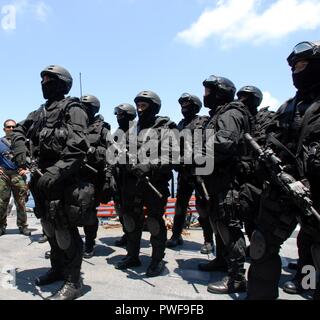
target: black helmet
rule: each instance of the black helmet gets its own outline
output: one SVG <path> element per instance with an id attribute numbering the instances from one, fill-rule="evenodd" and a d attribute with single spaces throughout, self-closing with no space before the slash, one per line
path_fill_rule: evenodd
<path id="1" fill-rule="evenodd" d="M 137 114 L 135 107 L 130 104 L 126 103 L 125 103 L 118 105 L 114 110 L 114 114 L 117 115 L 120 113 L 124 113 L 131 117 L 132 119 L 132 120 L 136 118 Z"/>
<path id="2" fill-rule="evenodd" d="M 71 74 L 64 68 L 60 66 L 56 65 L 50 65 L 43 70 L 40 75 L 41 75 L 42 79 L 45 74 L 52 75 L 54 75 L 55 76 L 62 81 L 65 85 L 65 89 L 63 93 L 64 94 L 68 94 L 71 89 L 73 82 L 73 80 Z"/>
<path id="3" fill-rule="evenodd" d="M 203 84 L 204 87 L 214 89 L 218 92 L 219 98 L 222 98 L 226 100 L 226 102 L 230 102 L 234 100 L 234 97 L 236 92 L 236 88 L 233 82 L 227 78 L 214 76 L 215 75 L 212 75 L 204 81 Z"/>
<path id="4" fill-rule="evenodd" d="M 237 93 L 238 98 L 240 99 L 243 94 L 249 94 L 253 96 L 255 98 L 254 103 L 257 107 L 260 105 L 263 99 L 263 94 L 260 89 L 254 86 L 245 86 L 241 88 Z"/>
<path id="5" fill-rule="evenodd" d="M 155 93 L 151 91 L 143 91 L 139 93 L 134 100 L 134 101 L 137 105 L 138 102 L 146 102 L 151 103 L 152 107 L 155 108 L 155 114 L 158 114 L 160 110 L 161 106 L 161 100 L 159 96 Z"/>
<path id="6" fill-rule="evenodd" d="M 89 109 L 90 109 L 94 110 L 94 114 L 99 112 L 100 108 L 100 102 L 98 98 L 92 95 L 85 95 L 80 98 L 81 102 Z"/>
<path id="7" fill-rule="evenodd" d="M 189 94 L 190 93 L 185 93 L 183 94 L 182 94 L 178 101 L 180 105 L 184 102 L 190 102 L 194 105 L 196 106 L 195 112 L 198 113 L 199 113 L 202 107 L 202 103 L 200 99 L 197 96 Z"/>
<path id="8" fill-rule="evenodd" d="M 287 59 L 288 62 L 291 67 L 295 66 L 294 65 L 297 61 L 307 59 L 307 60 L 312 59 L 320 59 L 320 41 L 315 41 L 311 42 L 306 41 L 302 42 L 301 42 L 295 46 L 292 52 Z"/>

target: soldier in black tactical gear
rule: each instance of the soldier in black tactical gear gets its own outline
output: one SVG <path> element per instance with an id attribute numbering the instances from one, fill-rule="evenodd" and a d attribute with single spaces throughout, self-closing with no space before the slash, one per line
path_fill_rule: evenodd
<path id="1" fill-rule="evenodd" d="M 157 116 L 161 107 L 161 101 L 158 95 L 151 91 L 143 91 L 136 96 L 135 101 L 139 118 L 137 126 L 138 140 L 137 148 L 139 156 L 137 160 L 137 164 L 129 165 L 128 170 L 124 177 L 122 188 L 122 207 L 124 224 L 127 232 L 127 257 L 117 264 L 116 268 L 121 269 L 125 269 L 141 265 L 139 257 L 140 243 L 145 218 L 143 208 L 147 207 L 147 226 L 151 234 L 152 256 L 152 260 L 147 270 L 146 275 L 150 277 L 155 277 L 159 275 L 164 271 L 165 265 L 163 259 L 165 254 L 165 250 L 167 237 L 167 232 L 163 217 L 168 197 L 170 193 L 168 187 L 172 172 L 172 166 L 170 163 L 170 152 L 166 153 L 165 147 L 162 141 L 168 129 L 176 128 L 176 125 L 166 117 Z M 169 159 L 164 156 L 168 153 Z M 158 155 L 162 155 L 161 159 Z"/>
<path id="2" fill-rule="evenodd" d="M 313 146 L 319 144 L 320 120 L 319 114 L 320 106 L 320 42 L 303 42 L 296 45 L 288 58 L 288 63 L 292 70 L 293 83 L 297 89 L 296 96 L 282 105 L 276 114 L 274 123 L 268 129 L 271 135 L 269 144 L 283 163 L 284 171 L 289 174 L 295 179 L 310 185 L 311 195 L 314 207 L 319 211 L 319 194 L 320 190 L 319 177 L 319 170 L 316 159 L 313 155 Z M 298 221 L 301 225 L 301 233 L 298 242 L 300 254 L 297 273 L 292 282 L 286 285 L 288 292 L 301 291 L 303 276 L 302 267 L 313 262 L 319 273 L 320 267 L 320 229 L 319 222 L 312 216 L 307 216 L 305 211 L 295 205 L 291 197 L 284 193 L 276 183 L 269 180 L 270 174 L 265 174 L 266 181 L 261 199 L 260 213 L 257 222 L 257 229 L 253 234 L 251 241 L 251 256 L 252 260 L 248 278 L 248 299 L 276 299 L 278 295 L 278 286 L 281 273 L 281 260 L 279 255 L 280 247 L 290 236 L 295 229 Z M 314 298 L 319 300 L 319 282 Z"/>
<path id="3" fill-rule="evenodd" d="M 92 95 L 85 95 L 81 97 L 81 101 L 88 116 L 89 121 L 88 126 L 88 138 L 90 145 L 85 163 L 80 170 L 80 174 L 83 180 L 87 182 L 87 187 L 90 191 L 89 194 L 94 194 L 94 199 L 88 199 L 86 216 L 84 219 L 84 232 L 86 237 L 85 244 L 85 249 L 83 257 L 87 259 L 91 258 L 94 254 L 95 238 L 96 240 L 99 223 L 97 216 L 97 207 L 101 203 L 105 203 L 109 202 L 111 198 L 112 180 L 111 169 L 106 162 L 106 148 L 108 148 L 107 138 L 111 128 L 109 124 L 105 122 L 103 116 L 98 114 L 100 110 L 100 103 L 99 99 Z"/>
<path id="4" fill-rule="evenodd" d="M 127 144 L 130 133 L 136 130 L 136 124 L 134 120 L 137 116 L 137 113 L 135 107 L 127 103 L 123 103 L 116 107 L 114 111 L 116 116 L 119 127 L 114 134 L 114 139 L 117 143 L 119 139 L 124 138 Z M 123 221 L 122 206 L 121 198 L 122 190 L 122 175 L 125 174 L 125 168 L 120 165 L 115 166 L 113 171 L 116 185 L 115 195 L 114 196 L 115 208 L 119 217 L 120 221 L 122 225 L 124 234 L 120 239 L 115 241 L 115 245 L 121 247 L 126 246 L 127 242 L 127 232 Z"/>
<path id="5" fill-rule="evenodd" d="M 242 225 L 238 217 L 237 197 L 234 191 L 234 183 L 236 172 L 236 164 L 244 151 L 243 140 L 244 133 L 250 130 L 250 126 L 249 115 L 246 107 L 240 102 L 234 100 L 236 89 L 233 83 L 228 79 L 221 77 L 211 76 L 203 82 L 205 88 L 204 105 L 210 109 L 210 119 L 205 128 L 214 130 L 214 145 L 207 143 L 206 151 L 210 154 L 214 154 L 214 170 L 212 174 L 203 177 L 210 197 L 210 204 L 208 211 L 211 224 L 216 235 L 217 247 L 217 258 L 208 264 L 199 265 L 199 269 L 207 271 L 210 270 L 214 271 L 223 270 L 227 267 L 228 275 L 221 281 L 209 284 L 208 289 L 209 292 L 219 294 L 227 294 L 246 291 L 246 285 L 244 264 L 245 260 L 245 239 L 241 229 Z M 223 251 L 218 249 L 223 244 Z"/>
<path id="6" fill-rule="evenodd" d="M 239 167 L 236 181 L 239 187 L 239 200 L 241 204 L 240 209 L 240 217 L 244 224 L 249 241 L 255 229 L 255 220 L 259 210 L 260 198 L 262 186 L 262 181 L 259 180 L 254 173 L 255 163 L 255 158 L 249 150 L 242 158 Z M 262 102 L 263 98 L 263 94 L 260 89 L 254 86 L 245 86 L 237 92 L 238 98 L 248 109 L 251 115 L 251 135 L 255 137 L 259 134 L 259 140 L 261 143 L 261 121 L 258 121 L 258 108 Z M 249 254 L 249 246 L 247 249 L 247 257 Z"/>
<path id="7" fill-rule="evenodd" d="M 183 244 L 182 233 L 185 222 L 188 207 L 190 199 L 194 191 L 196 190 L 196 194 L 197 202 L 206 200 L 203 195 L 199 196 L 202 192 L 201 188 L 198 184 L 195 176 L 187 165 L 183 165 L 178 168 L 179 173 L 178 178 L 177 197 L 176 195 L 175 213 L 173 227 L 173 234 L 170 240 L 167 241 L 167 247 L 172 248 Z M 209 118 L 208 116 L 199 116 L 198 114 L 202 107 L 202 103 L 198 97 L 185 92 L 178 100 L 181 107 L 181 111 L 184 117 L 178 125 L 178 131 L 189 130 L 193 133 L 197 129 L 203 129 Z M 210 254 L 213 249 L 213 232 L 208 217 L 199 216 L 199 222 L 203 228 L 204 238 L 204 244 L 201 248 L 201 253 L 206 254 Z"/>
<path id="8" fill-rule="evenodd" d="M 51 249 L 51 269 L 45 274 L 37 278 L 35 282 L 39 287 L 57 281 L 64 280 L 63 287 L 56 293 L 47 299 L 52 300 L 72 300 L 78 298 L 81 294 L 81 286 L 80 272 L 82 260 L 83 244 L 77 226 L 81 217 L 81 213 L 84 205 L 79 197 L 79 191 L 85 188 L 79 177 L 79 171 L 88 150 L 88 142 L 85 134 L 87 129 L 87 116 L 80 103 L 79 99 L 66 97 L 72 86 L 72 77 L 66 69 L 56 65 L 52 65 L 41 71 L 43 97 L 48 101 L 37 110 L 29 114 L 26 120 L 19 123 L 13 132 L 13 148 L 15 161 L 21 167 L 27 168 L 26 153 L 26 140 L 29 140 L 31 160 L 36 160 L 39 170 L 35 170 L 31 179 L 30 186 L 35 203 L 35 214 L 41 221 L 44 232 L 48 237 Z"/>

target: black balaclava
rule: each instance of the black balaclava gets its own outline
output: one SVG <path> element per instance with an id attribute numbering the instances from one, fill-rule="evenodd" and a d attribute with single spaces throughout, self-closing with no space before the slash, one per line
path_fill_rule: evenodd
<path id="1" fill-rule="evenodd" d="M 154 124 L 157 112 L 156 113 L 157 107 L 154 105 L 150 104 L 148 108 L 146 110 L 142 111 L 138 111 L 139 123 L 139 130 L 147 128 L 152 125 Z"/>
<path id="2" fill-rule="evenodd" d="M 240 101 L 247 107 L 249 111 L 252 116 L 256 116 L 258 112 L 257 98 L 252 95 L 248 94 L 244 95 L 244 94 L 240 97 L 239 101 Z"/>
<path id="3" fill-rule="evenodd" d="M 59 79 L 51 79 L 47 81 L 42 83 L 42 90 L 44 99 L 49 100 L 58 100 L 64 97 L 65 92 L 66 88 L 65 87 L 65 83 Z"/>
<path id="4" fill-rule="evenodd" d="M 96 119 L 96 115 L 99 111 L 99 108 L 96 107 L 89 104 L 85 104 L 85 108 L 88 118 L 90 124 L 94 123 L 95 119 Z"/>
<path id="5" fill-rule="evenodd" d="M 221 105 L 223 105 L 227 103 L 226 98 L 220 95 L 217 89 L 211 89 L 212 91 L 209 95 L 205 96 L 204 97 L 204 106 L 207 108 L 211 109 L 210 114 L 215 112 L 217 108 Z"/>
<path id="6" fill-rule="evenodd" d="M 292 73 L 293 82 L 295 87 L 302 93 L 307 93 L 312 92 L 312 90 L 320 85 L 320 60 L 309 60 L 309 62 L 305 69 L 297 73 Z"/>
<path id="7" fill-rule="evenodd" d="M 127 132 L 129 129 L 130 125 L 130 121 L 132 121 L 132 117 L 126 113 L 121 113 L 123 114 L 117 115 L 117 120 L 119 127 L 122 131 Z"/>
<path id="8" fill-rule="evenodd" d="M 183 116 L 187 122 L 192 120 L 197 114 L 197 108 L 198 108 L 195 104 L 191 103 L 189 105 L 181 107 L 181 112 Z"/>

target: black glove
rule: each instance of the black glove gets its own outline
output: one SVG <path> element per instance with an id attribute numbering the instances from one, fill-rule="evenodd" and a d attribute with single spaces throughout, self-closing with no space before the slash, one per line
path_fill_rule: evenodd
<path id="1" fill-rule="evenodd" d="M 307 160 L 307 171 L 309 175 L 312 175 L 319 176 L 320 160 L 320 148 L 318 143 L 312 143 L 309 148 L 309 150 Z"/>
<path id="2" fill-rule="evenodd" d="M 138 164 L 134 166 L 133 166 L 131 170 L 134 175 L 138 178 L 142 178 L 146 176 L 150 173 L 151 169 L 151 165 L 149 164 Z"/>
<path id="3" fill-rule="evenodd" d="M 59 168 L 54 166 L 46 169 L 46 172 L 41 177 L 38 182 L 38 188 L 46 194 L 50 194 L 51 193 L 53 188 L 57 183 L 59 180 L 61 176 L 60 175 Z"/>

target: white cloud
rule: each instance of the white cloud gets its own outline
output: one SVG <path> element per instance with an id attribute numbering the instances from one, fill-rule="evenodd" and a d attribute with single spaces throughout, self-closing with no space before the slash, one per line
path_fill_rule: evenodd
<path id="1" fill-rule="evenodd" d="M 34 11 L 36 15 L 37 19 L 43 22 L 45 22 L 47 19 L 48 15 L 50 11 L 50 7 L 46 4 L 43 2 L 38 2 L 38 3 L 34 5 Z"/>
<path id="2" fill-rule="evenodd" d="M 261 104 L 261 108 L 268 107 L 270 111 L 276 111 L 278 110 L 280 106 L 280 102 L 275 98 L 272 96 L 270 92 L 266 91 L 264 92 L 263 93 L 263 100 Z"/>
<path id="3" fill-rule="evenodd" d="M 209 10 L 205 10 L 195 23 L 194 23 L 187 29 L 177 34 L 177 38 L 193 46 L 198 46 L 202 44 L 209 38 L 214 36 L 222 39 L 225 44 L 240 41 L 251 41 L 258 43 L 267 40 L 280 39 L 294 32 L 301 30 L 313 30 L 320 27 L 320 0 L 276 0 L 267 8 L 261 12 L 261 6 L 262 2 L 267 4 L 271 1 L 261 0 L 219 0 L 214 8 Z"/>
<path id="4" fill-rule="evenodd" d="M 23 15 L 28 15 L 42 22 L 46 22 L 48 16 L 51 9 L 50 8 L 44 1 L 39 1 L 21 0 L 17 0 L 13 2 L 14 7 L 15 7 L 18 14 Z"/>

